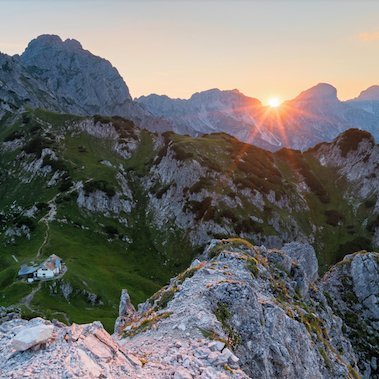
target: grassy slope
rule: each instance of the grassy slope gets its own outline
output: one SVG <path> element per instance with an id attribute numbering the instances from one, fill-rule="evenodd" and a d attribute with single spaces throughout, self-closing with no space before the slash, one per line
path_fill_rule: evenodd
<path id="1" fill-rule="evenodd" d="M 43 314 L 66 321 L 88 322 L 99 318 L 111 331 L 117 313 L 121 288 L 128 288 L 132 301 L 136 304 L 143 301 L 166 283 L 169 279 L 188 265 L 194 255 L 194 251 L 184 236 L 177 236 L 175 231 L 163 235 L 152 227 L 146 211 L 146 196 L 139 182 L 139 176 L 144 175 L 154 153 L 152 138 L 148 132 L 141 132 L 139 148 L 129 160 L 123 159 L 111 151 L 112 141 L 100 139 L 83 134 L 72 136 L 68 133 L 65 139 L 59 143 L 53 143 L 54 150 L 67 169 L 70 181 L 103 180 L 116 189 L 119 187 L 115 178 L 118 171 L 117 167 L 122 164 L 128 175 L 136 206 L 130 215 L 119 215 L 128 218 L 129 227 L 120 223 L 116 217 L 107 217 L 81 209 L 76 204 L 76 197 L 64 192 L 57 197 L 57 219 L 67 219 L 67 224 L 56 222 L 49 223 L 49 235 L 47 244 L 43 248 L 40 260 L 55 252 L 67 263 L 68 271 L 62 279 L 57 282 L 58 288 L 62 282 L 71 284 L 73 291 L 69 302 L 65 300 L 61 292 L 51 288 L 52 282 L 43 283 L 41 290 L 36 293 L 31 304 L 35 314 Z M 28 294 L 35 285 L 27 285 L 15 279 L 20 264 L 35 260 L 35 256 L 45 237 L 46 224 L 38 221 L 47 211 L 36 214 L 30 241 L 24 238 L 17 238 L 15 244 L 6 244 L 6 238 L 1 235 L 0 305 L 9 305 L 15 303 Z M 37 202 L 49 202 L 59 191 L 59 184 L 51 188 L 46 187 L 47 178 L 38 178 L 27 184 L 20 182 L 20 177 L 25 174 L 14 160 L 19 151 L 0 155 L 0 165 L 3 175 L 14 165 L 16 171 L 4 177 L 0 190 L 0 209 L 7 211 L 13 200 L 17 198 L 17 204 L 27 209 Z M 72 121 L 71 116 L 63 116 L 37 111 L 30 118 L 37 117 L 60 128 L 67 121 Z M 44 128 L 31 132 L 35 124 L 33 120 L 22 126 L 26 140 L 45 133 L 50 128 Z M 99 300 L 95 306 L 89 303 L 82 291 L 96 294 Z M 104 226 L 111 226 L 118 231 L 119 236 L 109 237 L 104 230 Z M 13 128 L 2 129 L 3 138 L 14 131 Z M 110 161 L 114 167 L 108 167 L 101 163 L 102 159 Z M 127 243 L 122 240 L 121 236 L 127 236 L 133 242 Z M 17 264 L 10 255 L 14 255 L 21 261 Z M 12 224 L 12 215 L 7 225 Z M 57 132 L 51 129 L 49 133 Z"/>
<path id="2" fill-rule="evenodd" d="M 154 151 L 152 134 L 143 130 L 137 137 L 129 125 L 124 131 L 127 137 L 138 141 L 138 148 L 129 159 L 123 159 L 112 151 L 112 141 L 93 137 L 83 133 L 73 135 L 65 130 L 68 124 L 81 118 L 39 111 L 35 111 L 10 126 L 0 125 L 0 140 L 20 131 L 26 142 L 41 135 L 56 153 L 67 174 L 66 181 L 104 181 L 110 189 L 118 190 L 116 175 L 121 164 L 126 173 L 135 206 L 130 214 L 119 215 L 128 220 L 128 226 L 123 225 L 115 215 L 107 217 L 81 209 L 76 204 L 76 196 L 67 192 L 68 188 L 61 188 L 62 181 L 48 189 L 46 185 L 48 178 L 37 177 L 29 183 L 21 183 L 20 178 L 25 174 L 16 158 L 20 150 L 0 154 L 0 208 L 7 216 L 4 222 L 3 231 L 21 215 L 9 210 L 14 200 L 25 209 L 38 202 L 46 203 L 57 195 L 57 218 L 68 222 L 50 222 L 47 244 L 43 246 L 41 259 L 55 252 L 64 259 L 68 267 L 66 275 L 52 287 L 52 282 L 43 283 L 41 290 L 37 292 L 31 304 L 33 312 L 66 321 L 86 322 L 99 318 L 110 331 L 116 318 L 121 287 L 128 289 L 135 304 L 144 300 L 189 264 L 196 251 L 190 246 L 185 231 L 179 231 L 168 224 L 164 233 L 157 231 L 152 225 L 147 208 L 147 197 L 140 180 L 147 174 L 156 156 L 164 153 L 170 143 L 178 160 L 196 159 L 211 171 L 222 174 L 213 179 L 206 178 L 190 191 L 198 191 L 202 188 L 231 196 L 241 196 L 242 207 L 230 209 L 224 204 L 206 209 L 199 222 L 206 216 L 222 223 L 228 217 L 242 232 L 247 230 L 268 235 L 277 233 L 268 221 L 273 213 L 279 214 L 283 225 L 287 223 L 288 211 L 268 203 L 263 211 L 256 208 L 239 192 L 244 188 L 255 189 L 266 195 L 272 189 L 278 201 L 285 195 L 293 202 L 298 201 L 296 185 L 301 179 L 295 166 L 301 162 L 311 174 L 318 179 L 328 198 L 328 202 L 320 201 L 320 196 L 312 191 L 304 194 L 309 209 L 291 213 L 303 232 L 310 234 L 313 225 L 317 226 L 316 247 L 323 270 L 340 259 L 354 247 L 367 248 L 366 239 L 369 235 L 362 222 L 370 215 L 371 210 L 361 205 L 355 212 L 342 196 L 349 185 L 342 179 L 337 177 L 335 170 L 321 166 L 310 154 L 290 153 L 294 156 L 273 154 L 239 142 L 223 133 L 196 138 L 165 133 L 166 146 L 160 152 Z M 30 240 L 19 238 L 12 244 L 7 243 L 4 234 L 0 235 L 0 305 L 14 304 L 28 294 L 35 285 L 28 285 L 15 280 L 19 264 L 32 261 L 45 238 L 46 223 L 37 221 L 48 212 L 44 208 L 36 214 Z M 338 225 L 328 225 L 325 213 L 328 209 L 344 216 Z M 64 297 L 58 287 L 68 282 L 74 290 L 68 302 Z M 231 178 L 237 187 L 237 194 L 233 192 L 221 177 Z M 84 291 L 97 294 L 97 304 L 90 304 Z M 249 218 L 252 214 L 264 220 L 264 224 L 253 224 Z M 66 134 L 64 140 L 58 141 L 53 137 L 58 133 Z M 107 236 L 107 228 L 118 231 L 116 236 Z M 114 165 L 110 167 L 103 164 L 105 159 Z M 20 263 L 15 263 L 12 253 L 18 258 Z M 124 242 L 123 236 L 128 236 L 129 242 Z M 122 129 L 124 123 L 116 119 Z M 23 308 L 28 315 L 31 311 Z"/>
<path id="3" fill-rule="evenodd" d="M 366 227 L 366 223 L 373 210 L 359 203 L 356 209 L 343 197 L 352 185 L 337 173 L 336 169 L 323 166 L 309 153 L 292 152 L 271 154 L 263 150 L 240 143 L 233 138 L 223 134 L 210 135 L 195 139 L 185 136 L 169 135 L 174 142 L 173 149 L 181 159 L 196 159 L 209 168 L 224 172 L 236 183 L 242 182 L 242 187 L 253 188 L 264 193 L 274 189 L 279 199 L 281 194 L 285 194 L 291 199 L 297 191 L 294 185 L 304 179 L 299 174 L 298 166 L 304 165 L 312 180 L 316 178 L 325 194 L 321 197 L 318 189 L 304 193 L 309 210 L 305 209 L 291 214 L 305 234 L 309 234 L 312 230 L 312 225 L 317 227 L 315 246 L 319 259 L 321 271 L 325 271 L 332 265 L 342 259 L 344 255 L 363 249 L 373 249 L 369 240 L 371 236 Z M 263 212 L 253 207 L 248 203 L 244 203 L 244 207 L 233 210 L 236 219 L 244 219 L 253 214 L 266 221 L 262 226 L 262 232 L 276 234 L 267 222 L 273 211 L 279 214 L 284 224 L 289 216 L 288 211 L 270 204 Z M 228 187 L 219 182 L 208 182 L 203 182 L 203 187 L 220 193 L 228 194 Z M 333 225 L 328 223 L 327 211 L 341 216 L 339 222 Z M 278 171 L 272 169 L 273 165 Z"/>

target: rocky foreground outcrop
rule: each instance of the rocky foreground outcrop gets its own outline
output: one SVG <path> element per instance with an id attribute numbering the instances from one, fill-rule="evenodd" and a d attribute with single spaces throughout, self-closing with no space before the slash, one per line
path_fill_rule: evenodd
<path id="1" fill-rule="evenodd" d="M 128 293 L 123 290 L 115 334 L 111 337 L 99 323 L 67 326 L 37 318 L 29 321 L 14 319 L 0 325 L 0 378 L 18 378 L 23 376 L 43 378 L 70 378 L 74 377 L 101 378 L 129 377 L 136 378 L 336 378 L 378 378 L 376 354 L 378 350 L 377 336 L 378 318 L 378 253 L 361 252 L 347 257 L 317 282 L 317 261 L 310 245 L 288 244 L 282 250 L 268 250 L 263 247 L 255 247 L 240 238 L 212 242 L 202 256 L 185 271 L 136 309 L 131 305 Z M 349 324 L 350 312 L 357 316 L 355 324 Z M 302 259 L 302 248 L 308 259 Z M 358 327 L 361 333 L 353 333 Z"/>

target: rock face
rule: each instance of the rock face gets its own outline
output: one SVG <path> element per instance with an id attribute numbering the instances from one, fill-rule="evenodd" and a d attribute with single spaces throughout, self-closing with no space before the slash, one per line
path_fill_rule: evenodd
<path id="1" fill-rule="evenodd" d="M 20 56 L 20 61 L 35 78 L 46 84 L 47 88 L 56 98 L 66 112 L 76 114 L 124 115 L 132 100 L 127 86 L 117 70 L 107 61 L 84 50 L 78 41 L 70 39 L 63 41 L 56 35 L 43 35 L 30 42 L 24 53 Z"/>
<path id="2" fill-rule="evenodd" d="M 0 53 L 0 80 L 1 86 L 0 93 L 1 97 L 0 110 L 4 111 L 15 110 L 27 106 L 46 109 L 53 111 L 81 115 L 90 115 L 99 114 L 107 116 L 119 115 L 134 118 L 144 118 L 144 113 L 139 105 L 132 101 L 128 88 L 123 79 L 110 62 L 83 49 L 78 41 L 71 39 L 62 41 L 60 37 L 55 35 L 42 35 L 31 41 L 22 55 L 11 57 Z M 149 123 L 148 117 L 145 122 Z"/>
<path id="3" fill-rule="evenodd" d="M 356 254 L 347 256 L 337 265 L 330 270 L 325 276 L 322 281 L 322 287 L 329 295 L 330 302 L 333 309 L 345 322 L 347 329 L 347 333 L 353 344 L 355 350 L 359 357 L 359 366 L 365 378 L 375 378 L 379 377 L 379 362 L 377 356 L 379 345 L 379 255 L 376 253 L 361 252 Z"/>
<path id="4" fill-rule="evenodd" d="M 2 117 L 5 112 L 14 112 L 20 107 L 30 106 L 36 108 L 45 108 L 50 109 L 56 105 L 56 111 L 63 111 L 63 108 L 57 104 L 56 99 L 52 93 L 47 89 L 44 83 L 42 83 L 30 74 L 21 63 L 19 57 L 13 57 L 0 53 L 0 116 Z"/>
<path id="5" fill-rule="evenodd" d="M 187 269 L 135 310 L 131 305 L 127 291 L 122 292 L 119 314 L 126 317 L 123 323 L 116 326 L 116 333 L 112 338 L 98 322 L 86 325 L 66 326 L 60 323 L 54 324 L 39 318 L 26 321 L 17 319 L 5 322 L 0 327 L 0 378 L 17 378 L 23 376 L 34 378 L 61 378 L 65 377 L 112 378 L 128 377 L 137 378 L 268 378 L 359 378 L 359 370 L 367 378 L 377 378 L 378 318 L 378 253 L 358 253 L 350 256 L 329 271 L 320 283 L 315 282 L 303 296 L 297 289 L 299 280 L 308 279 L 315 270 L 301 263 L 301 254 L 312 258 L 312 252 L 307 245 L 288 244 L 284 251 L 255 247 L 242 239 L 214 240 L 200 260 L 196 260 Z M 360 324 L 349 325 L 348 312 L 355 312 Z M 34 335 L 20 348 L 18 344 L 26 339 L 19 336 Z M 358 326 L 364 328 L 358 333 L 352 333 Z"/>
<path id="6" fill-rule="evenodd" d="M 367 199 L 373 199 L 374 205 L 374 213 L 379 214 L 379 179 L 378 172 L 379 150 L 379 145 L 375 143 L 373 137 L 367 132 L 355 129 L 351 129 L 343 133 L 331 143 L 323 143 L 310 150 L 315 155 L 322 165 L 338 168 L 339 173 L 343 175 L 350 182 L 355 183 L 356 186 L 354 192 L 358 186 L 358 191 L 361 197 Z M 377 233 L 379 241 L 379 228 L 376 226 L 378 230 Z M 354 196 L 353 192 L 346 196 Z"/>
<path id="7" fill-rule="evenodd" d="M 204 377 L 210 368 L 214 378 L 224 377 L 226 366 L 232 370 L 234 377 L 239 377 L 241 369 L 249 378 L 343 378 L 357 374 L 355 370 L 356 355 L 349 341 L 343 334 L 341 319 L 333 313 L 323 294 L 315 285 L 302 298 L 297 291 L 297 280 L 306 276 L 301 266 L 282 251 L 253 247 L 242 240 L 223 240 L 215 243 L 206 251 L 206 260 L 182 273 L 145 303 L 140 305 L 138 314 L 127 324 L 119 338 L 122 345 L 131 348 L 139 354 L 148 352 L 147 359 L 151 364 L 159 362 L 181 367 L 181 377 Z M 309 255 L 309 250 L 304 245 L 304 253 Z M 296 246 L 298 255 L 300 255 L 300 246 Z M 150 342 L 153 338 L 156 342 L 153 347 Z M 150 367 L 148 362 L 143 368 Z"/>
<path id="8" fill-rule="evenodd" d="M 304 244 L 297 242 L 292 242 L 284 245 L 282 251 L 290 257 L 294 261 L 298 263 L 306 275 L 309 282 L 315 282 L 318 278 L 318 263 L 315 251 L 313 247 L 308 244 Z"/>

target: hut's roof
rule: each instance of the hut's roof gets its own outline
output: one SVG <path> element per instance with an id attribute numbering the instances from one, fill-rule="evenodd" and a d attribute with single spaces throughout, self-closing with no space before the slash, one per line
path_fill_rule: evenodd
<path id="1" fill-rule="evenodd" d="M 28 275 L 34 273 L 38 268 L 39 267 L 29 266 L 22 266 L 19 271 L 18 274 L 20 276 Z"/>

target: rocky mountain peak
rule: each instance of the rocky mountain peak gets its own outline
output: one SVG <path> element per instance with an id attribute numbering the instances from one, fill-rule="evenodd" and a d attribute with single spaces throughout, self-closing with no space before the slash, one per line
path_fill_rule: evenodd
<path id="1" fill-rule="evenodd" d="M 63 41 L 58 35 L 53 35 L 45 34 L 37 37 L 30 42 L 22 55 L 24 62 L 36 55 L 40 53 L 44 50 L 57 50 L 69 52 L 84 52 L 83 48 L 80 42 L 74 39 L 67 39 Z"/>
<path id="2" fill-rule="evenodd" d="M 259 100 L 254 98 L 251 98 L 245 95 L 237 89 L 229 90 L 221 90 L 217 88 L 213 88 L 205 91 L 194 93 L 188 101 L 190 102 L 207 101 L 217 101 L 228 102 L 232 103 L 236 101 L 245 101 L 247 100 L 251 102 L 256 103 L 257 106 L 261 104 Z"/>
<path id="3" fill-rule="evenodd" d="M 44 46 L 61 45 L 63 42 L 61 38 L 57 35 L 47 34 L 43 34 L 30 41 L 26 50 L 31 49 L 38 47 Z"/>
<path id="4" fill-rule="evenodd" d="M 338 101 L 337 95 L 337 91 L 335 87 L 327 83 L 320 83 L 302 92 L 297 96 L 295 100 L 306 101 Z"/>
<path id="5" fill-rule="evenodd" d="M 20 57 L 20 61 L 32 76 L 46 85 L 48 90 L 56 97 L 60 105 L 66 112 L 78 114 L 127 115 L 132 100 L 127 86 L 117 70 L 110 62 L 83 49 L 81 44 L 73 39 L 62 40 L 58 35 L 41 35 L 30 42 L 24 53 Z"/>
<path id="6" fill-rule="evenodd" d="M 372 86 L 371 86 L 365 90 L 362 91 L 358 97 L 353 100 L 366 101 L 379 101 L 379 85 L 374 85 Z"/>

